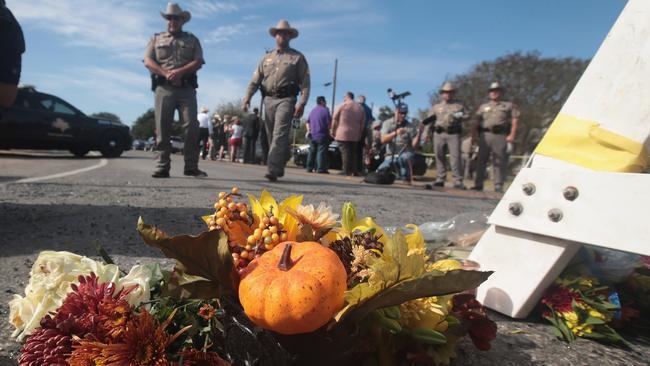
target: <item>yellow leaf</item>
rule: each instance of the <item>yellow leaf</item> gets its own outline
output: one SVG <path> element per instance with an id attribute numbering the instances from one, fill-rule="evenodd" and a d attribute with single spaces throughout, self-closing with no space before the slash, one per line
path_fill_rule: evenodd
<path id="1" fill-rule="evenodd" d="M 424 239 L 420 231 L 418 226 L 414 224 L 408 224 L 404 226 L 409 229 L 413 230 L 413 232 L 409 234 L 405 235 L 406 241 L 408 245 L 408 254 L 411 255 L 416 254 L 423 255 L 425 247 L 424 246 Z"/>
<path id="2" fill-rule="evenodd" d="M 205 225 L 209 225 L 209 221 L 212 220 L 213 216 L 214 215 L 205 215 L 200 218 L 207 224 Z"/>
<path id="3" fill-rule="evenodd" d="M 263 190 L 260 196 L 260 200 L 259 201 L 261 205 L 266 213 L 271 213 L 279 218 L 279 207 L 276 201 L 273 197 L 268 191 L 264 190 Z"/>

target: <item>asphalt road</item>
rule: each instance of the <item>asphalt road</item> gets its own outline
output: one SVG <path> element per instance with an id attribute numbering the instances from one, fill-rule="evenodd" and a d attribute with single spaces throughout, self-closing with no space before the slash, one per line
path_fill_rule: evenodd
<path id="1" fill-rule="evenodd" d="M 400 226 L 404 224 L 446 220 L 458 214 L 472 211 L 489 212 L 495 207 L 498 197 L 490 194 L 450 190 L 425 190 L 421 181 L 412 185 L 375 186 L 362 183 L 360 178 L 350 178 L 334 175 L 311 174 L 297 168 L 287 168 L 284 178 L 273 184 L 264 179 L 265 167 L 224 162 L 200 161 L 200 168 L 208 173 L 208 178 L 183 177 L 183 155 L 173 155 L 170 179 L 156 179 L 150 178 L 154 165 L 152 152 L 131 151 L 116 159 L 104 159 L 100 157 L 75 158 L 64 152 L 0 151 L 0 282 L 0 311 L 5 319 L 9 313 L 7 304 L 13 293 L 23 293 L 33 261 L 40 250 L 66 250 L 95 257 L 95 243 L 101 243 L 125 269 L 138 262 L 161 258 L 161 254 L 143 244 L 134 229 L 139 216 L 171 234 L 198 233 L 206 228 L 199 217 L 210 212 L 218 192 L 236 186 L 243 192 L 258 196 L 264 188 L 280 200 L 292 194 L 304 194 L 304 203 L 318 204 L 323 201 L 339 211 L 342 203 L 353 200 L 360 215 L 372 215 L 381 226 Z M 646 341 L 640 340 L 629 350 L 602 346 L 590 341 L 579 340 L 572 348 L 554 339 L 549 327 L 532 318 L 528 321 L 514 321 L 493 313 L 498 322 L 499 335 L 490 352 L 477 352 L 468 340 L 462 344 L 455 364 L 488 365 L 556 364 L 561 365 L 596 364 L 642 364 L 650 358 Z M 16 364 L 11 358 L 19 346 L 9 338 L 12 328 L 7 322 L 0 322 L 0 365 Z"/>

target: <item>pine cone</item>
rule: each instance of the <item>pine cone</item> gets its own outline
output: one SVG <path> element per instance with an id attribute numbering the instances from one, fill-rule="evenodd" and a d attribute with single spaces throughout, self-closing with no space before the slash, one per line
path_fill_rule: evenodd
<path id="1" fill-rule="evenodd" d="M 330 245 L 330 249 L 334 251 L 337 255 L 343 264 L 349 277 L 351 273 L 351 264 L 354 259 L 352 252 L 352 242 L 349 237 L 342 238 L 344 239 L 334 241 Z"/>
<path id="2" fill-rule="evenodd" d="M 359 233 L 354 233 L 352 236 L 354 246 L 355 245 L 359 245 L 363 246 L 366 250 L 373 250 L 373 252 L 378 258 L 383 251 L 383 244 L 378 240 L 381 238 L 381 234 L 377 236 L 377 235 L 370 231 Z"/>
<path id="3" fill-rule="evenodd" d="M 37 328 L 27 340 L 21 349 L 21 355 L 19 359 L 19 366 L 26 366 L 47 365 L 52 366 L 68 366 L 66 359 L 72 350 L 71 347 L 72 342 L 70 337 L 59 333 L 58 329 L 53 329 Z"/>

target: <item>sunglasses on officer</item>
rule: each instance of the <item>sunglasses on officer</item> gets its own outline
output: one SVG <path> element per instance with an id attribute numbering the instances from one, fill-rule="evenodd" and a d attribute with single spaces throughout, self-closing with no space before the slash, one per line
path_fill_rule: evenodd
<path id="1" fill-rule="evenodd" d="M 167 15 L 165 18 L 169 21 L 181 21 L 181 16 L 177 15 Z"/>

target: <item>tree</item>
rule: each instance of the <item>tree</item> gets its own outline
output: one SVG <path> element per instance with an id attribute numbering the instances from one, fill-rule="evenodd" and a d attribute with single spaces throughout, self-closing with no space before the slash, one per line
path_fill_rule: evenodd
<path id="1" fill-rule="evenodd" d="M 476 65 L 466 73 L 458 75 L 449 80 L 453 83 L 458 91 L 456 97 L 464 102 L 472 113 L 487 99 L 487 88 L 491 82 L 498 81 L 505 88 L 504 99 L 512 101 L 518 105 L 521 111 L 519 129 L 516 140 L 516 153 L 529 153 L 533 151 L 566 100 L 588 64 L 588 60 L 573 58 L 542 58 L 538 51 L 524 53 L 517 51 L 500 57 L 492 61 L 485 61 Z M 438 101 L 438 92 L 435 90 L 429 93 L 432 104 Z"/>
<path id="2" fill-rule="evenodd" d="M 241 102 L 237 100 L 233 100 L 235 101 L 230 101 L 221 103 L 217 105 L 214 109 L 218 115 L 219 115 L 223 118 L 224 115 L 227 115 L 231 117 L 236 116 L 241 119 L 244 115 L 244 113 L 241 108 Z M 252 111 L 253 106 L 250 110 Z"/>
<path id="3" fill-rule="evenodd" d="M 150 108 L 144 113 L 136 119 L 131 128 L 131 133 L 134 138 L 145 140 L 150 137 L 155 135 L 155 118 L 154 109 Z M 173 120 L 172 127 L 171 136 L 183 136 L 184 132 L 182 124 L 178 120 Z"/>
<path id="4" fill-rule="evenodd" d="M 91 114 L 90 117 L 99 118 L 109 120 L 115 122 L 122 123 L 121 119 L 116 115 L 110 112 L 98 112 Z"/>
<path id="5" fill-rule="evenodd" d="M 380 107 L 377 119 L 383 122 L 384 121 L 394 116 L 394 109 L 388 106 L 384 106 Z"/>
<path id="6" fill-rule="evenodd" d="M 131 133 L 134 138 L 145 140 L 154 135 L 155 125 L 154 113 L 154 109 L 150 107 L 146 112 L 139 116 L 133 124 L 131 129 Z"/>

